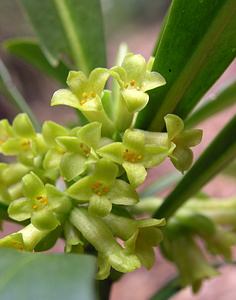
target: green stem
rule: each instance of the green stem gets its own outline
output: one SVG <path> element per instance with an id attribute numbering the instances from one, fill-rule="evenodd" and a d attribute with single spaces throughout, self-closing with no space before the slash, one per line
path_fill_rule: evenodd
<path id="1" fill-rule="evenodd" d="M 132 124 L 134 116 L 134 114 L 129 112 L 127 108 L 126 104 L 122 96 L 120 95 L 117 106 L 116 117 L 115 123 L 118 129 L 118 130 L 123 131 L 127 128 L 129 128 Z"/>
<path id="2" fill-rule="evenodd" d="M 97 281 L 97 285 L 98 289 L 99 299 L 104 300 L 108 300 L 110 299 L 110 295 L 113 281 L 108 277 L 107 279 L 103 280 Z"/>
<path id="3" fill-rule="evenodd" d="M 114 134 L 115 130 L 114 124 L 113 123 L 109 118 L 103 108 L 101 111 L 95 111 L 97 112 L 91 111 L 84 111 L 82 112 L 83 114 L 90 122 L 97 121 L 102 123 L 102 134 L 105 136 L 110 137 Z"/>

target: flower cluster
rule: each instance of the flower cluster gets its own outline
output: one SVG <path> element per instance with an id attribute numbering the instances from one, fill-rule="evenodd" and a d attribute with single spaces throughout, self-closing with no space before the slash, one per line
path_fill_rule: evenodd
<path id="1" fill-rule="evenodd" d="M 51 121 L 44 122 L 41 133 L 36 132 L 27 114 L 19 114 L 11 125 L 5 120 L 0 121 L 0 151 L 3 155 L 16 157 L 14 162 L 0 164 L 0 201 L 8 206 L 8 215 L 13 220 L 27 224 L 23 229 L 0 240 L 0 247 L 11 247 L 31 251 L 39 251 L 51 247 L 58 237 L 65 238 L 65 252 L 83 252 L 89 249 L 98 254 L 98 278 L 103 279 L 109 275 L 111 267 L 120 272 L 130 272 L 143 265 L 149 269 L 154 263 L 154 247 L 158 245 L 162 239 L 161 227 L 165 224 L 164 219 L 136 219 L 129 210 L 139 199 L 136 188 L 144 182 L 148 169 L 158 165 L 169 157 L 176 168 L 182 172 L 190 167 L 193 157 L 190 147 L 197 145 L 201 139 L 201 131 L 196 129 L 184 130 L 184 122 L 177 116 L 169 114 L 165 118 L 166 132 L 150 132 L 132 128 L 137 113 L 147 105 L 149 97 L 147 91 L 165 84 L 165 80 L 160 74 L 151 71 L 153 59 L 147 63 L 141 55 L 127 54 L 121 66 L 117 66 L 110 69 L 98 68 L 92 71 L 88 77 L 80 71 L 70 71 L 67 81 L 69 88 L 57 91 L 52 98 L 52 105 L 67 105 L 77 109 L 87 118 L 89 124 L 72 128 L 68 128 Z M 104 89 L 105 85 L 110 76 L 118 86 L 118 102 L 114 105 L 112 92 Z M 118 121 L 117 116 L 122 116 L 124 122 Z"/>
<path id="2" fill-rule="evenodd" d="M 176 266 L 180 277 L 180 283 L 184 286 L 191 285 L 193 292 L 197 292 L 200 288 L 203 280 L 214 277 L 219 274 L 213 263 L 215 257 L 220 256 L 227 261 L 232 260 L 232 248 L 236 243 L 235 222 L 236 198 L 220 199 L 208 198 L 205 194 L 204 197 L 199 197 L 191 199 L 178 210 L 175 215 L 171 217 L 164 229 L 164 238 L 161 246 L 162 254 Z M 155 211 L 162 201 L 156 198 L 144 199 L 134 206 L 136 214 Z M 211 254 L 211 260 L 205 255 L 204 247 L 210 255 Z M 201 239 L 201 244 L 198 243 Z"/>

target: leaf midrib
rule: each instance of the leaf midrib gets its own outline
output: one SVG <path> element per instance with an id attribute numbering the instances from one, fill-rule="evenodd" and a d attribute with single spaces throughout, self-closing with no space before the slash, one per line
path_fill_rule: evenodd
<path id="1" fill-rule="evenodd" d="M 62 25 L 68 37 L 68 42 L 70 46 L 72 55 L 74 59 L 76 66 L 80 69 L 85 73 L 87 74 L 89 70 L 86 61 L 86 57 L 84 52 L 81 46 L 81 42 L 80 41 L 74 25 L 72 21 L 66 0 L 53 0 L 59 16 L 61 20 Z"/>
<path id="2" fill-rule="evenodd" d="M 186 92 L 193 80 L 197 75 L 201 69 L 205 62 L 211 49 L 213 49 L 217 43 L 219 37 L 232 20 L 232 18 L 235 13 L 234 7 L 230 8 L 233 5 L 230 3 L 226 3 L 225 5 L 216 16 L 214 20 L 205 34 L 204 37 L 194 52 L 191 58 L 187 64 L 184 68 L 180 76 L 177 84 L 172 85 L 163 102 L 162 106 L 157 114 L 154 119 L 153 119 L 149 128 L 151 130 L 162 130 L 164 125 L 163 121 L 163 117 L 169 112 L 173 112 L 173 111 L 183 96 Z M 229 10 L 232 14 L 228 15 L 226 19 L 225 15 Z M 208 51 L 205 51 L 207 47 Z M 189 70 L 195 70 L 190 72 Z"/>

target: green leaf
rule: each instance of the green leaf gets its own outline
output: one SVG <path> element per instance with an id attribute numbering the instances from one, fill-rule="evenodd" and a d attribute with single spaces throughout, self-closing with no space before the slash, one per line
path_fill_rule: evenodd
<path id="1" fill-rule="evenodd" d="M 169 173 L 160 177 L 156 180 L 146 187 L 139 193 L 140 197 L 148 197 L 153 196 L 159 193 L 160 193 L 171 186 L 172 185 L 179 181 L 179 179 L 183 176 L 178 172 L 171 172 L 173 173 Z"/>
<path id="2" fill-rule="evenodd" d="M 192 114 L 190 116 L 185 122 L 186 127 L 193 127 L 199 123 L 207 119 L 213 115 L 226 109 L 230 107 L 234 104 L 236 103 L 236 82 L 235 82 L 231 84 L 221 92 L 214 98 L 204 104 Z"/>
<path id="3" fill-rule="evenodd" d="M 36 41 L 32 39 L 22 39 L 19 38 L 15 39 L 11 39 L 4 42 L 4 48 L 11 54 L 23 60 L 32 65 L 36 68 L 49 76 L 54 78 L 64 85 L 65 85 L 67 76 L 69 72 L 69 68 L 62 62 L 60 61 L 57 66 L 53 67 L 48 61 L 43 52 Z"/>
<path id="4" fill-rule="evenodd" d="M 95 260 L 92 256 L 73 254 L 68 255 L 62 254 L 52 254 L 26 253 L 8 249 L 0 249 L 0 282 L 1 300 L 21 299 L 28 300 L 33 299 L 56 300 L 64 299 L 71 300 L 91 300 L 96 299 L 94 289 L 94 285 L 93 281 L 95 270 Z"/>
<path id="5" fill-rule="evenodd" d="M 105 48 L 100 1 L 98 0 L 79 0 L 54 0 L 50 1 L 46 0 L 21 0 L 37 35 L 39 39 L 40 44 L 45 55 L 51 64 L 55 66 L 58 65 L 60 56 L 64 53 L 71 58 L 73 58 L 74 65 L 86 73 L 95 67 L 102 67 L 106 66 Z"/>
<path id="6" fill-rule="evenodd" d="M 17 89 L 13 82 L 12 81 L 11 77 L 7 69 L 1 60 L 0 61 L 0 91 L 20 112 L 24 112 L 28 114 L 32 121 L 35 127 L 35 128 L 39 129 L 40 127 L 36 117 L 34 115 L 27 103 L 26 101 Z"/>
<path id="7" fill-rule="evenodd" d="M 183 178 L 178 184 L 174 190 L 170 193 L 155 214 L 156 219 L 157 218 L 163 217 L 167 218 L 174 214 L 176 210 L 186 202 L 190 197 L 195 195 L 203 186 L 232 161 L 235 156 L 236 150 L 236 141 L 235 137 L 236 125 L 236 114 L 218 135 L 203 153 L 190 170 Z"/>
<path id="8" fill-rule="evenodd" d="M 187 116 L 202 97 L 229 65 L 235 57 L 236 51 L 236 37 L 235 33 L 236 21 L 235 0 L 224 0 L 220 1 L 216 0 L 208 1 L 182 0 L 173 0 L 171 5 L 169 14 L 162 32 L 155 54 L 156 58 L 152 69 L 161 73 L 166 80 L 167 84 L 150 93 L 150 99 L 148 105 L 140 114 L 137 123 L 137 127 L 148 128 L 152 130 L 158 130 L 163 129 L 164 125 L 163 117 L 168 113 L 174 113 L 183 118 Z"/>

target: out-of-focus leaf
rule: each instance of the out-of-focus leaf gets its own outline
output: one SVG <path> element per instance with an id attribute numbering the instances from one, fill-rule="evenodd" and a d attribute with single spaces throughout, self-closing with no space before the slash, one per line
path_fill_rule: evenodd
<path id="1" fill-rule="evenodd" d="M 226 109 L 236 103 L 236 82 L 234 82 L 217 95 L 214 99 L 208 101 L 193 113 L 185 122 L 186 127 L 193 127 L 199 123 L 207 119 L 213 115 Z"/>
<path id="2" fill-rule="evenodd" d="M 31 110 L 26 101 L 17 89 L 13 82 L 7 69 L 1 60 L 0 61 L 0 91 L 20 112 L 24 112 L 28 114 L 31 119 L 31 120 L 36 128 L 39 129 L 40 127 L 38 123 L 37 119 Z"/>
<path id="3" fill-rule="evenodd" d="M 162 217 L 168 218 L 175 213 L 176 210 L 187 201 L 190 197 L 195 195 L 205 184 L 230 163 L 236 154 L 236 140 L 235 136 L 236 128 L 236 115 L 230 121 L 207 148 L 193 166 L 183 178 L 177 185 L 174 190 L 170 193 L 155 214 L 155 217 L 159 218 Z"/>
<path id="4" fill-rule="evenodd" d="M 155 90 L 150 93 L 150 100 L 147 106 L 139 115 L 136 123 L 136 127 L 149 128 L 152 130 L 161 130 L 164 126 L 164 116 L 168 113 L 175 113 L 185 119 L 202 97 L 229 65 L 236 55 L 236 9 L 235 0 L 224 0 L 220 1 L 216 0 L 209 1 L 203 0 L 173 0 L 171 6 L 170 11 L 159 41 L 155 55 L 155 59 L 153 70 L 160 72 L 165 78 L 168 83 L 164 86 Z"/>
<path id="5" fill-rule="evenodd" d="M 139 193 L 140 197 L 148 197 L 153 196 L 163 191 L 170 186 L 178 181 L 182 176 L 181 174 L 177 172 L 173 172 L 158 178 L 157 180 L 150 184 L 146 187 Z"/>
<path id="6" fill-rule="evenodd" d="M 105 46 L 102 19 L 101 5 L 99 0 L 49 0 L 21 0 L 37 35 L 39 39 L 40 44 L 45 55 L 51 64 L 55 66 L 58 65 L 60 59 L 64 54 L 73 59 L 74 65 L 86 73 L 95 67 L 103 67 L 106 65 Z"/>
<path id="7" fill-rule="evenodd" d="M 26 253 L 8 249 L 0 249 L 0 290 L 1 300 L 11 300 L 15 299 L 22 300 L 42 299 L 47 300 L 91 300 L 96 299 L 94 290 L 95 258 L 88 255 L 69 254 L 71 255 L 61 254 L 54 254 Z"/>
<path id="8" fill-rule="evenodd" d="M 67 76 L 69 71 L 69 69 L 63 62 L 59 62 L 58 66 L 53 67 L 48 61 L 43 52 L 36 41 L 31 39 L 11 39 L 4 42 L 4 46 L 8 52 L 21 59 L 32 65 L 39 70 L 53 78 L 57 80 L 65 86 Z"/>

